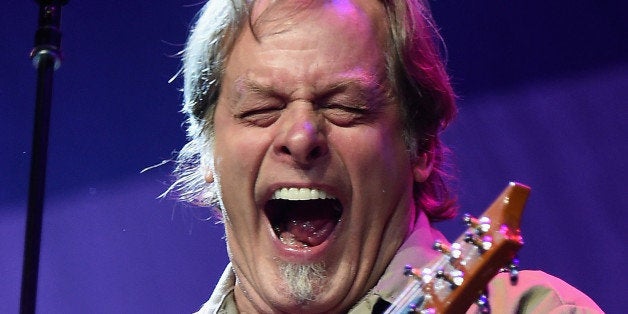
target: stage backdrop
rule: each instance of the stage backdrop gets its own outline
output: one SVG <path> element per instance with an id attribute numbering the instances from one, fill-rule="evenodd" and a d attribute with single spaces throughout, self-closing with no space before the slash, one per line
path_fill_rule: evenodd
<path id="1" fill-rule="evenodd" d="M 174 55 L 181 49 L 191 20 L 200 6 L 192 1 L 147 2 L 119 1 L 72 1 L 64 8 L 63 25 L 64 63 L 55 75 L 46 201 L 42 241 L 38 313 L 188 313 L 197 309 L 209 295 L 227 261 L 222 226 L 209 219 L 209 211 L 155 198 L 168 187 L 171 163 L 140 174 L 141 169 L 171 158 L 185 142 L 180 109 L 180 80 L 166 82 L 178 71 L 179 61 Z M 533 190 L 524 215 L 523 229 L 526 243 L 520 255 L 523 268 L 542 269 L 564 279 L 594 298 L 607 313 L 621 313 L 627 308 L 625 266 L 627 190 L 623 183 L 627 175 L 628 65 L 626 3 L 619 1 L 566 1 L 513 3 L 500 1 L 436 1 L 431 3 L 446 42 L 450 71 L 460 96 L 460 117 L 444 135 L 452 151 L 462 210 L 479 214 L 511 179 L 530 185 Z M 36 27 L 37 7 L 33 1 L 9 0 L 0 19 L 0 144 L 0 313 L 18 313 L 23 243 L 34 104 L 35 73 L 27 57 Z M 439 224 L 451 238 L 464 229 L 459 222 Z"/>

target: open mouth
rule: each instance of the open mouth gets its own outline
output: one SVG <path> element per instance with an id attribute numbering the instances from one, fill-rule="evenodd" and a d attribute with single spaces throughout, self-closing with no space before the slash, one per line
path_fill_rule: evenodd
<path id="1" fill-rule="evenodd" d="M 273 196 L 267 203 L 265 207 L 265 212 L 278 239 L 285 245 L 295 248 L 303 248 L 316 246 L 321 244 L 331 235 L 342 215 L 342 205 L 336 198 L 320 190 L 304 188 L 283 188 L 274 192 Z"/>

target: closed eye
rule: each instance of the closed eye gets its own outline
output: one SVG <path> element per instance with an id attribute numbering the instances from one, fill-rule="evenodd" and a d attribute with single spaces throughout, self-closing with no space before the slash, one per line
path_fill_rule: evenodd
<path id="1" fill-rule="evenodd" d="M 359 106 L 352 106 L 332 103 L 327 105 L 323 106 L 322 110 L 327 120 L 336 125 L 347 127 L 357 124 L 364 123 L 371 116 L 372 112 L 367 108 Z"/>
<path id="2" fill-rule="evenodd" d="M 279 117 L 282 109 L 284 109 L 280 107 L 269 107 L 265 108 L 261 108 L 248 110 L 234 116 L 236 118 L 244 123 L 252 126 L 265 127 L 272 125 Z"/>
<path id="3" fill-rule="evenodd" d="M 343 111 L 354 114 L 364 114 L 368 113 L 368 109 L 366 108 L 359 107 L 355 106 L 350 106 L 339 104 L 330 104 L 324 107 L 328 108 L 326 109 L 332 110 L 336 110 Z"/>

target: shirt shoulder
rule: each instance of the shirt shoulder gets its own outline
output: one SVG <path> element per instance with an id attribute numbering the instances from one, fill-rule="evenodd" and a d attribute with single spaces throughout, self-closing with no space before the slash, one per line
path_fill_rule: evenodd
<path id="1" fill-rule="evenodd" d="M 517 282 L 512 284 L 508 273 L 500 273 L 489 283 L 488 290 L 490 306 L 493 312 L 502 313 L 532 314 L 541 313 L 550 313 L 554 314 L 565 313 L 604 313 L 595 302 L 579 290 L 558 278 L 541 271 L 527 271 L 520 271 Z M 473 305 L 467 313 L 479 313 L 477 306 Z"/>
<path id="2" fill-rule="evenodd" d="M 228 264 L 208 301 L 204 303 L 202 307 L 194 314 L 233 314 L 238 313 L 235 303 L 233 292 L 235 284 L 235 276 L 233 272 L 231 264 Z"/>

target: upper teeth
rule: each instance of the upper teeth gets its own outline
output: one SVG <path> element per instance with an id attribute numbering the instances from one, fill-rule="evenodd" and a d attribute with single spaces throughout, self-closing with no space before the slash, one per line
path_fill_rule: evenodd
<path id="1" fill-rule="evenodd" d="M 300 200 L 330 199 L 335 197 L 330 195 L 323 191 L 317 189 L 303 188 L 282 188 L 275 191 L 271 199 L 293 200 L 291 201 Z"/>

